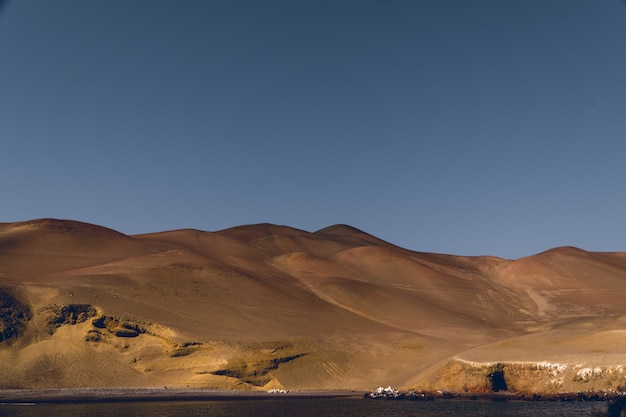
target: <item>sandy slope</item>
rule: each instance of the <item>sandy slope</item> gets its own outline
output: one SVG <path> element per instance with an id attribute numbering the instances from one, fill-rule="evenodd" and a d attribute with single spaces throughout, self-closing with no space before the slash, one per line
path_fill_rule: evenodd
<path id="1" fill-rule="evenodd" d="M 278 386 L 293 389 L 367 389 L 380 385 L 468 390 L 491 389 L 488 376 L 494 366 L 504 367 L 511 387 L 549 391 L 617 388 L 625 384 L 621 366 L 626 362 L 626 253 L 590 253 L 574 248 L 561 248 L 513 261 L 492 257 L 462 257 L 407 251 L 346 225 L 332 226 L 313 233 L 271 224 L 248 225 L 211 233 L 191 229 L 130 236 L 102 227 L 78 222 L 45 219 L 26 222 L 0 224 L 0 382 L 5 388 L 86 387 L 164 387 L 260 390 Z M 547 362 L 560 364 L 557 372 L 532 365 Z"/>

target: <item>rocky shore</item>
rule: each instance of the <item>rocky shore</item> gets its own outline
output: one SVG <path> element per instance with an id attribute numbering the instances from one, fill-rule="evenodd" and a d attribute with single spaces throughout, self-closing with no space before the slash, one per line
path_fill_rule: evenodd
<path id="1" fill-rule="evenodd" d="M 49 389 L 14 389 L 0 390 L 0 403 L 65 403 L 88 402 L 125 402 L 148 401 L 203 401 L 233 399 L 266 399 L 285 398 L 289 399 L 323 397 L 362 397 L 367 399 L 384 400 L 424 401 L 464 399 L 505 401 L 509 400 L 524 401 L 549 401 L 556 402 L 589 401 L 626 402 L 626 393 L 598 391 L 563 393 L 529 393 L 495 392 L 466 393 L 447 391 L 400 391 L 390 387 L 380 387 L 368 393 L 350 390 L 316 390 L 294 391 L 272 390 L 266 391 L 217 390 L 167 388 L 71 388 Z"/>
<path id="2" fill-rule="evenodd" d="M 576 401 L 603 401 L 614 402 L 626 400 L 626 392 L 608 391 L 570 392 L 562 393 L 534 393 L 501 391 L 495 392 L 475 392 L 471 393 L 463 392 L 441 391 L 400 391 L 390 387 L 380 387 L 364 395 L 365 399 L 388 400 L 427 401 L 451 399 L 492 400 L 499 400 L 504 401 L 508 400 L 529 401 L 565 401 L 569 402 Z"/>

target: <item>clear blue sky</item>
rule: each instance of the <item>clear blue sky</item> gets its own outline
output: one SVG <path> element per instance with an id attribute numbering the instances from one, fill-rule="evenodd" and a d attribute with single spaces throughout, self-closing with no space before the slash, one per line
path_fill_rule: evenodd
<path id="1" fill-rule="evenodd" d="M 270 222 L 313 231 L 335 223 L 347 223 L 403 247 L 419 251 L 518 258 L 565 244 L 595 251 L 626 251 L 626 5 L 620 0 L 400 0 L 168 1 L 12 0 L 0 10 L 0 223 L 44 217 L 74 219 L 98 224 L 131 234 L 190 227 L 213 231 L 244 224 Z"/>

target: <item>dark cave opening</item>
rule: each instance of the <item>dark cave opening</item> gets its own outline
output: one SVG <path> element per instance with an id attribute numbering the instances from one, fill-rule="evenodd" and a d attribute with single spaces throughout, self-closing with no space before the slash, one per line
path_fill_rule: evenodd
<path id="1" fill-rule="evenodd" d="M 488 375 L 491 386 L 492 391 L 494 392 L 505 391 L 509 391 L 505 380 L 504 373 L 503 369 L 497 369 Z"/>

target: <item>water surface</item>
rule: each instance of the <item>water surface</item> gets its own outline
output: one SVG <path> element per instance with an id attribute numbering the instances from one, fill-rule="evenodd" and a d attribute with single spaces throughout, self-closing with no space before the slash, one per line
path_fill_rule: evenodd
<path id="1" fill-rule="evenodd" d="M 475 417 L 568 417 L 593 416 L 606 411 L 606 402 L 547 402 L 444 400 L 428 402 L 367 400 L 360 398 L 339 398 L 285 399 L 248 399 L 209 401 L 161 402 L 122 402 L 24 405 L 6 404 L 0 405 L 0 416 L 25 417 L 45 416 L 50 417 L 194 417 L 380 417 L 456 417 L 460 416 Z"/>

